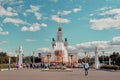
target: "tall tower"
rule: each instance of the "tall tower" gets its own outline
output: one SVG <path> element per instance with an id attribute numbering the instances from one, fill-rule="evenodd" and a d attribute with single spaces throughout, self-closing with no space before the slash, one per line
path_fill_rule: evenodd
<path id="1" fill-rule="evenodd" d="M 61 20 L 61 15 L 59 15 L 59 19 L 58 28 L 57 36 L 57 40 L 56 41 L 53 37 L 52 41 L 52 45 L 54 52 L 54 58 L 55 62 L 62 63 L 68 63 L 68 55 L 67 48 L 68 42 L 67 44 L 67 39 L 66 37 L 64 42 L 62 38 L 62 33 Z"/>

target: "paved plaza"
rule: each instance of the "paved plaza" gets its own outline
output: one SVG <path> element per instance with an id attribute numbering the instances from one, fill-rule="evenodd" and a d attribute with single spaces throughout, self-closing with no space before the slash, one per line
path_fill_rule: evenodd
<path id="1" fill-rule="evenodd" d="M 120 80 L 120 71 L 111 71 L 95 70 L 93 69 L 89 70 L 89 75 L 87 76 L 84 75 L 84 70 L 82 69 L 73 69 L 73 72 L 67 71 L 42 71 L 39 69 L 20 69 L 22 70 L 18 70 L 4 71 L 0 71 L 0 80 Z"/>

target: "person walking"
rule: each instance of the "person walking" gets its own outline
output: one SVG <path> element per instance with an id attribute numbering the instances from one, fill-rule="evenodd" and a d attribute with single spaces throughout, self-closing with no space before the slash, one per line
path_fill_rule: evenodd
<path id="1" fill-rule="evenodd" d="M 89 65 L 88 63 L 83 63 L 83 67 L 85 71 L 85 76 L 87 76 L 88 75 Z"/>
<path id="2" fill-rule="evenodd" d="M 19 66 L 17 62 L 16 64 L 16 68 L 18 71 Z"/>

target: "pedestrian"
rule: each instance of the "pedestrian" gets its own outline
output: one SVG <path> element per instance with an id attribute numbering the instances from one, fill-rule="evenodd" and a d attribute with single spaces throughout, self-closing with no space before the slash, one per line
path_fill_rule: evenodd
<path id="1" fill-rule="evenodd" d="M 88 75 L 89 65 L 88 63 L 83 63 L 83 67 L 85 71 L 85 76 L 87 76 Z"/>
<path id="2" fill-rule="evenodd" d="M 16 68 L 18 71 L 19 66 L 17 62 L 16 64 Z"/>

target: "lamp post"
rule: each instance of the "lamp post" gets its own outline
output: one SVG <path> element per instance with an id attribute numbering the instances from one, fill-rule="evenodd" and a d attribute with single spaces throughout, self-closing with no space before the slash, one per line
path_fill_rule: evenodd
<path id="1" fill-rule="evenodd" d="M 11 56 L 12 56 L 14 55 L 10 53 L 6 54 L 8 55 L 8 71 L 10 71 L 11 67 Z"/>
<path id="2" fill-rule="evenodd" d="M 51 55 L 49 52 L 47 55 L 48 63 L 50 63 L 50 59 Z"/>
<path id="3" fill-rule="evenodd" d="M 111 59 L 109 55 L 109 65 L 111 65 Z"/>
<path id="4" fill-rule="evenodd" d="M 24 54 L 22 54 L 23 60 L 23 64 L 25 62 L 24 59 Z"/>
<path id="5" fill-rule="evenodd" d="M 31 55 L 29 55 L 29 63 L 31 63 Z"/>
<path id="6" fill-rule="evenodd" d="M 35 62 L 34 57 L 35 51 L 33 51 L 33 64 Z"/>
<path id="7" fill-rule="evenodd" d="M 70 54 L 71 61 L 70 64 L 72 69 L 73 60 L 72 62 L 73 58 L 73 56 L 74 55 Z"/>
<path id="8" fill-rule="evenodd" d="M 86 57 L 86 50 L 85 53 L 85 64 L 87 62 Z"/>
<path id="9" fill-rule="evenodd" d="M 16 49 L 15 53 L 16 51 L 16 57 L 15 55 L 16 59 L 16 64 L 18 64 L 18 51 Z"/>
<path id="10" fill-rule="evenodd" d="M 103 66 L 104 64 L 104 52 L 106 51 L 102 51 L 103 55 Z"/>
<path id="11" fill-rule="evenodd" d="M 8 69 L 10 72 L 11 65 L 10 67 L 11 61 L 11 57 L 9 55 L 9 58 Z"/>

